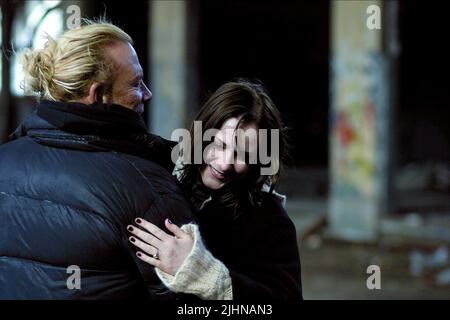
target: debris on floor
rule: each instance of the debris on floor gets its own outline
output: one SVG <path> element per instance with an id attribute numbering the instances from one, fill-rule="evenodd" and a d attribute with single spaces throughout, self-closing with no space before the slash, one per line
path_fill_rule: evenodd
<path id="1" fill-rule="evenodd" d="M 433 252 L 429 254 L 414 250 L 410 253 L 409 258 L 410 264 L 409 269 L 412 275 L 416 277 L 424 277 L 429 285 L 446 286 L 450 285 L 450 255 L 449 248 L 443 244 Z"/>

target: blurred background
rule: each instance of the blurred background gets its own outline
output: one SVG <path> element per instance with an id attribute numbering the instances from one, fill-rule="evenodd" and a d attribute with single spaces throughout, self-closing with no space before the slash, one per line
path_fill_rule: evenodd
<path id="1" fill-rule="evenodd" d="M 287 211 L 297 228 L 303 272 L 304 298 L 309 299 L 450 299 L 450 106 L 448 101 L 449 47 L 445 44 L 448 25 L 446 21 L 450 6 L 444 2 L 402 1 L 265 1 L 237 0 L 149 1 L 36 1 L 0 1 L 2 55 L 0 59 L 0 143 L 6 142 L 10 133 L 34 109 L 34 101 L 23 96 L 20 86 L 22 75 L 14 54 L 25 48 L 43 46 L 43 32 L 55 36 L 77 24 L 80 18 L 106 17 L 131 35 L 146 74 L 145 79 L 154 95 L 144 115 L 150 130 L 169 139 L 174 128 L 188 127 L 204 98 L 225 81 L 240 77 L 260 80 L 264 83 L 288 126 L 292 128 L 293 166 L 286 169 L 279 190 L 288 196 Z M 381 289 L 369 289 L 367 268 L 372 265 L 380 266 Z"/>

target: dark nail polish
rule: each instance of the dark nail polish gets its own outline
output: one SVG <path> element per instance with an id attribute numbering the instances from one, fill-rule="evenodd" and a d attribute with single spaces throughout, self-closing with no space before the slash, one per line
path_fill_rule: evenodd
<path id="1" fill-rule="evenodd" d="M 134 243 L 136 240 L 132 237 L 131 236 L 130 241 Z"/>
<path id="2" fill-rule="evenodd" d="M 138 252 L 137 255 L 139 257 L 143 256 L 141 254 L 141 253 Z"/>
<path id="3" fill-rule="evenodd" d="M 173 224 L 170 219 L 167 219 L 169 224 Z"/>
<path id="4" fill-rule="evenodd" d="M 135 220 L 137 224 L 141 224 L 142 222 L 142 220 L 138 218 Z"/>
<path id="5" fill-rule="evenodd" d="M 132 231 L 134 230 L 133 227 L 129 226 L 128 225 L 127 230 L 131 232 Z"/>

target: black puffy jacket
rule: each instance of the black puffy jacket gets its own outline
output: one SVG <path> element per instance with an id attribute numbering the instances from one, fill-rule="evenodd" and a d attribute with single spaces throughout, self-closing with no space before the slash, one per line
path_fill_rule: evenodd
<path id="1" fill-rule="evenodd" d="M 129 244 L 126 228 L 137 217 L 143 217 L 164 229 L 164 219 L 169 218 L 178 225 L 192 221 L 190 206 L 180 191 L 174 178 L 169 174 L 172 164 L 170 159 L 171 145 L 160 137 L 148 134 L 141 118 L 137 113 L 119 106 L 89 105 L 43 101 L 39 104 L 35 113 L 19 127 L 11 137 L 12 141 L 0 146 L 0 299 L 79 299 L 174 298 L 173 294 L 165 289 L 150 266 L 137 259 L 134 248 Z M 76 272 L 68 266 L 77 266 L 81 269 L 80 289 L 74 288 Z"/>

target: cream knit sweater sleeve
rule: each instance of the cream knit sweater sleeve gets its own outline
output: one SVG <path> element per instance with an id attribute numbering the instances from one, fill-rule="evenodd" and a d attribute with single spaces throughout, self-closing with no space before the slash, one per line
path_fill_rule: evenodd
<path id="1" fill-rule="evenodd" d="M 219 260 L 214 257 L 205 247 L 201 238 L 197 225 L 193 224 L 186 224 L 181 227 L 181 229 L 192 236 L 194 240 L 193 248 L 175 275 L 173 276 L 164 272 L 157 268 L 155 268 L 157 274 L 163 283 L 171 290 L 175 292 L 179 292 L 197 295 L 201 298 L 207 300 L 232 300 L 232 283 L 229 271 L 225 265 Z"/>

